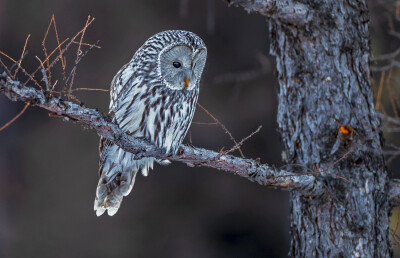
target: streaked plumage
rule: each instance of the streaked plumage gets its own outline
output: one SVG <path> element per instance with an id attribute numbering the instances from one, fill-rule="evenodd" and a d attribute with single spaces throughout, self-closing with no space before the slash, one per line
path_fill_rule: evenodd
<path id="1" fill-rule="evenodd" d="M 198 97 L 200 78 L 205 64 L 207 51 L 204 42 L 192 32 L 176 30 L 177 31 L 165 31 L 157 34 L 148 39 L 137 51 L 130 62 L 123 66 L 115 76 L 111 84 L 110 99 L 110 113 L 114 116 L 113 121 L 129 134 L 138 137 L 144 137 L 169 153 L 175 153 L 186 134 L 193 117 Z M 133 154 L 126 152 L 103 137 L 100 141 L 100 179 L 98 184 L 94 206 L 97 216 L 101 215 L 107 210 L 109 216 L 114 215 L 120 206 L 123 197 L 129 194 L 132 189 L 136 175 L 140 170 L 145 177 L 155 161 L 165 165 L 170 162 L 146 158 L 135 160 Z"/>

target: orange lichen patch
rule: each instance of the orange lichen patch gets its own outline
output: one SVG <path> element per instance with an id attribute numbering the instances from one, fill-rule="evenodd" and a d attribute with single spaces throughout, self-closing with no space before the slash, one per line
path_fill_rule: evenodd
<path id="1" fill-rule="evenodd" d="M 339 127 L 339 131 L 343 134 L 351 134 L 353 132 L 353 128 L 349 125 L 345 126 L 341 126 Z"/>
<path id="2" fill-rule="evenodd" d="M 190 80 L 191 79 L 187 78 L 184 80 L 185 85 L 184 83 L 185 88 L 186 87 L 188 87 L 188 84 Z"/>

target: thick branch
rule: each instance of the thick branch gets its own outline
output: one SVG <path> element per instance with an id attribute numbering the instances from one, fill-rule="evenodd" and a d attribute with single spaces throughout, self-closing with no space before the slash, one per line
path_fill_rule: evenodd
<path id="1" fill-rule="evenodd" d="M 304 4 L 297 1 L 287 0 L 289 1 L 271 0 L 227 0 L 230 6 L 232 5 L 237 6 L 241 6 L 248 12 L 256 12 L 275 20 L 285 23 L 297 24 L 298 25 L 305 24 L 312 20 L 313 16 L 313 12 L 309 8 L 308 6 Z"/>
<path id="2" fill-rule="evenodd" d="M 151 157 L 162 158 L 182 162 L 191 167 L 208 167 L 215 168 L 219 170 L 227 171 L 268 187 L 277 187 L 286 189 L 304 191 L 305 194 L 314 195 L 318 195 L 322 193 L 322 184 L 317 180 L 315 176 L 308 174 L 298 174 L 283 170 L 277 169 L 266 164 L 261 164 L 253 160 L 240 158 L 230 155 L 222 154 L 209 150 L 182 145 L 177 155 L 166 155 L 163 151 L 144 139 L 136 138 L 128 135 L 124 132 L 115 124 L 111 122 L 111 118 L 94 109 L 87 108 L 72 102 L 65 101 L 55 96 L 51 97 L 39 90 L 27 86 L 23 87 L 19 81 L 13 81 L 4 72 L 0 77 L 0 92 L 7 96 L 10 100 L 26 102 L 45 109 L 51 112 L 55 115 L 81 124 L 86 127 L 94 129 L 99 135 L 108 139 L 125 150 L 136 154 L 136 158 Z"/>

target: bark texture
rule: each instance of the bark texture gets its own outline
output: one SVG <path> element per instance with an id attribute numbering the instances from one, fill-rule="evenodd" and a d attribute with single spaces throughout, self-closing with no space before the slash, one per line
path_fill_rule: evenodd
<path id="1" fill-rule="evenodd" d="M 309 170 L 320 172 L 325 188 L 324 194 L 317 197 L 298 191 L 291 191 L 291 233 L 292 237 L 290 255 L 294 257 L 388 257 L 393 255 L 389 233 L 389 178 L 385 169 L 379 120 L 375 112 L 370 82 L 369 57 L 370 53 L 368 24 L 369 20 L 368 11 L 365 1 L 360 0 L 290 1 L 254 1 L 232 1 L 249 10 L 258 12 L 269 17 L 269 25 L 271 40 L 271 54 L 276 56 L 278 78 L 280 86 L 278 116 L 277 118 L 285 149 L 288 164 L 300 164 L 305 172 Z M 347 179 L 331 177 L 331 173 Z"/>

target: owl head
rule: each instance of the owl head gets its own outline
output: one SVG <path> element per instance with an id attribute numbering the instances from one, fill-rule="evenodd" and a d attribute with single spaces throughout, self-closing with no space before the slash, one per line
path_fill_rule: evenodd
<path id="1" fill-rule="evenodd" d="M 201 38 L 192 32 L 179 30 L 170 30 L 168 31 L 160 32 L 149 38 L 143 46 L 142 50 L 147 51 L 146 57 L 152 59 L 157 62 L 146 62 L 149 63 L 156 63 L 156 66 L 149 67 L 149 75 L 156 73 L 158 82 L 161 82 L 163 85 L 172 90 L 187 91 L 192 91 L 198 87 L 205 63 L 206 62 L 207 50 L 205 45 Z"/>

